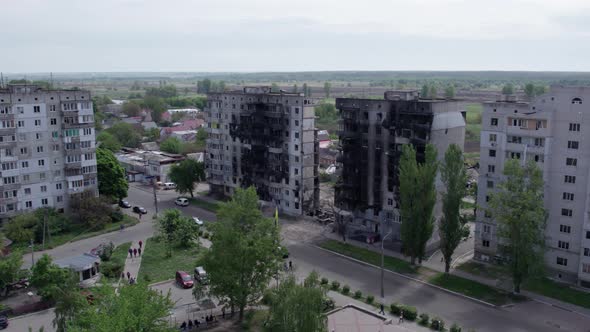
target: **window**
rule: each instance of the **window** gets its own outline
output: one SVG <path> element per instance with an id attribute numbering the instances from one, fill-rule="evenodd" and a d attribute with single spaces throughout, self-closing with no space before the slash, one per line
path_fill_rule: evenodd
<path id="1" fill-rule="evenodd" d="M 491 196 L 487 195 L 485 197 L 485 202 L 489 202 L 490 201 L 490 197 Z"/>
<path id="2" fill-rule="evenodd" d="M 498 118 L 491 118 L 491 126 L 498 126 Z"/>
<path id="3" fill-rule="evenodd" d="M 31 189 L 29 188 L 25 188 L 24 191 L 25 195 L 30 195 L 31 193 Z"/>
<path id="4" fill-rule="evenodd" d="M 578 141 L 568 141 L 568 149 L 578 149 L 579 143 Z"/>
<path id="5" fill-rule="evenodd" d="M 57 196 L 56 199 L 56 200 L 58 203 L 63 201 L 63 196 L 59 195 L 61 196 Z"/>
<path id="6" fill-rule="evenodd" d="M 571 226 L 565 225 L 561 224 L 563 225 L 560 225 L 560 232 L 565 233 L 569 233 L 567 234 L 571 233 Z"/>
<path id="7" fill-rule="evenodd" d="M 33 106 L 34 113 L 40 113 L 40 106 Z"/>
<path id="8" fill-rule="evenodd" d="M 482 246 L 485 247 L 489 247 L 490 245 L 490 244 L 489 240 L 482 240 Z"/>
<path id="9" fill-rule="evenodd" d="M 491 229 L 490 225 L 483 225 L 483 233 L 490 233 Z"/>
<path id="10" fill-rule="evenodd" d="M 535 138 L 534 143 L 535 146 L 540 147 L 544 147 L 545 139 L 543 138 Z"/>
<path id="11" fill-rule="evenodd" d="M 497 140 L 497 135 L 495 134 L 489 134 L 489 141 L 492 142 L 496 142 Z"/>
<path id="12" fill-rule="evenodd" d="M 17 122 L 17 126 L 20 128 L 24 127 L 25 125 L 25 124 L 24 120 L 20 120 Z"/>
<path id="13" fill-rule="evenodd" d="M 564 178 L 564 182 L 566 183 L 570 183 L 574 184 L 576 181 L 576 177 L 574 176 L 569 175 L 565 175 Z"/>
<path id="14" fill-rule="evenodd" d="M 36 133 L 36 138 L 37 140 L 41 140 L 42 138 L 42 133 Z"/>
<path id="15" fill-rule="evenodd" d="M 567 260 L 566 258 L 558 257 L 557 256 L 556 261 L 557 265 L 567 266 Z"/>
<path id="16" fill-rule="evenodd" d="M 299 138 L 299 132 L 295 132 L 295 138 Z"/>
<path id="17" fill-rule="evenodd" d="M 577 159 L 575 158 L 566 158 L 566 165 L 569 166 L 577 166 Z"/>
<path id="18" fill-rule="evenodd" d="M 42 146 L 38 146 L 37 148 L 37 152 L 40 153 L 42 153 L 44 151 L 44 147 Z"/>
<path id="19" fill-rule="evenodd" d="M 568 250 L 569 248 L 569 242 L 562 241 L 558 241 L 558 246 L 561 250 L 562 249 Z"/>
<path id="20" fill-rule="evenodd" d="M 294 168 L 294 174 L 297 175 L 299 174 L 299 172 L 298 168 Z"/>
<path id="21" fill-rule="evenodd" d="M 45 198 L 41 200 L 43 206 L 44 205 L 48 205 L 48 200 L 49 199 Z"/>
<path id="22" fill-rule="evenodd" d="M 494 188 L 494 182 L 489 180 L 487 182 L 487 188 Z"/>
<path id="23" fill-rule="evenodd" d="M 521 157 L 521 153 L 519 152 L 509 152 L 509 157 L 512 159 L 520 159 Z"/>
<path id="24" fill-rule="evenodd" d="M 25 203 L 25 207 L 28 208 L 32 208 L 32 201 L 26 201 Z"/>
<path id="25" fill-rule="evenodd" d="M 8 177 L 3 177 L 3 181 L 5 185 L 12 184 L 16 184 L 17 182 L 17 178 L 14 176 L 10 176 Z"/>
<path id="26" fill-rule="evenodd" d="M 574 193 L 564 192 L 563 193 L 563 200 L 567 200 L 572 201 L 574 200 Z"/>
<path id="27" fill-rule="evenodd" d="M 41 191 L 42 192 L 46 192 L 47 190 L 47 186 L 45 185 L 43 185 L 40 187 Z"/>
<path id="28" fill-rule="evenodd" d="M 570 123 L 569 126 L 569 131 L 578 132 L 580 131 L 580 124 L 578 123 Z"/>
<path id="29" fill-rule="evenodd" d="M 509 136 L 508 138 L 508 142 L 513 143 L 521 144 L 522 142 L 522 137 L 520 136 Z"/>
<path id="30" fill-rule="evenodd" d="M 393 199 L 389 198 L 387 200 L 387 204 L 388 206 L 392 206 L 393 204 Z"/>
<path id="31" fill-rule="evenodd" d="M 36 126 L 41 126 L 41 120 L 34 120 L 35 127 Z"/>
<path id="32" fill-rule="evenodd" d="M 586 239 L 590 239 L 590 231 L 586 231 Z"/>
<path id="33" fill-rule="evenodd" d="M 17 112 L 20 114 L 24 114 L 24 107 L 20 106 L 17 106 Z"/>
<path id="34" fill-rule="evenodd" d="M 512 126 L 518 126 L 516 127 L 526 128 L 528 125 L 528 121 L 524 119 L 519 119 L 516 118 L 512 119 Z"/>
<path id="35" fill-rule="evenodd" d="M 590 248 L 584 248 L 584 256 L 590 256 Z"/>
<path id="36" fill-rule="evenodd" d="M 488 173 L 495 173 L 495 165 L 488 165 Z"/>
<path id="37" fill-rule="evenodd" d="M 44 159 L 40 159 L 39 161 L 38 159 L 38 165 L 40 166 L 44 166 Z"/>
<path id="38" fill-rule="evenodd" d="M 59 137 L 59 133 L 57 131 L 53 131 L 52 133 L 52 137 L 54 138 L 58 138 Z"/>
<path id="39" fill-rule="evenodd" d="M 582 104 L 582 99 L 581 99 L 577 97 L 572 99 L 572 104 Z"/>
<path id="40" fill-rule="evenodd" d="M 92 128 L 84 128 L 83 133 L 85 135 L 91 135 L 92 133 Z"/>
<path id="41" fill-rule="evenodd" d="M 584 264 L 586 263 L 582 264 L 582 271 L 585 273 L 590 273 L 590 264 Z"/>
<path id="42" fill-rule="evenodd" d="M 562 208 L 561 211 L 561 215 L 563 216 L 572 217 L 573 213 L 574 212 L 570 209 L 566 209 Z"/>
<path id="43" fill-rule="evenodd" d="M 490 149 L 489 152 L 489 157 L 496 157 L 496 150 L 492 149 Z"/>
<path id="44" fill-rule="evenodd" d="M 50 105 L 49 108 L 50 112 L 55 112 L 56 110 L 56 105 Z"/>
<path id="45" fill-rule="evenodd" d="M 28 182 L 30 180 L 30 176 L 27 174 L 25 175 L 23 175 L 23 182 Z"/>
<path id="46" fill-rule="evenodd" d="M 62 188 L 62 184 L 61 183 L 57 183 L 56 186 L 56 190 L 61 190 Z"/>
<path id="47" fill-rule="evenodd" d="M 21 168 L 28 168 L 29 166 L 29 165 L 28 161 L 22 161 L 21 164 Z"/>
<path id="48" fill-rule="evenodd" d="M 295 151 L 299 151 L 299 147 L 296 143 L 294 146 Z"/>
<path id="49" fill-rule="evenodd" d="M 60 149 L 60 148 L 59 144 L 55 144 L 54 146 L 53 144 L 53 151 L 59 151 Z"/>

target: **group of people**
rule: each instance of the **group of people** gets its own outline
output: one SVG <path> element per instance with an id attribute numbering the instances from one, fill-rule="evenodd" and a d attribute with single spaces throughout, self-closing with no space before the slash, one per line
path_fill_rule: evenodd
<path id="1" fill-rule="evenodd" d="M 208 315 L 210 316 L 201 317 L 202 321 L 198 320 L 200 319 L 195 319 L 193 324 L 193 321 L 189 319 L 188 323 L 184 320 L 180 326 L 181 331 L 190 330 L 194 327 L 199 328 L 202 323 L 206 325 L 217 321 L 216 317 L 212 315 Z"/>
<path id="2" fill-rule="evenodd" d="M 131 258 L 139 256 L 137 255 L 141 256 L 142 245 L 143 243 L 141 240 L 138 242 L 139 248 L 132 248 L 130 247 L 128 251 L 130 259 Z"/>
<path id="3" fill-rule="evenodd" d="M 293 269 L 292 261 L 287 262 L 289 263 L 285 262 L 284 263 L 284 270 L 287 271 L 292 271 Z"/>

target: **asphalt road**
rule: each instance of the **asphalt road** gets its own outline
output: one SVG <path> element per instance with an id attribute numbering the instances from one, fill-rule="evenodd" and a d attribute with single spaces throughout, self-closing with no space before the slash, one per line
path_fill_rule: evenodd
<path id="1" fill-rule="evenodd" d="M 487 306 L 472 301 L 390 273 L 385 273 L 385 303 L 397 302 L 416 306 L 420 311 L 439 316 L 450 324 L 456 322 L 465 327 L 480 331 L 571 331 L 590 332 L 590 318 L 542 303 L 531 301 L 500 309 Z M 316 248 L 308 241 L 288 241 L 288 247 L 298 275 L 302 277 L 314 270 L 331 280 L 339 280 L 342 285 L 347 284 L 354 290 L 359 289 L 365 294 L 372 294 L 376 296 L 380 295 L 380 274 L 379 270 Z M 106 234 L 93 238 L 71 243 L 46 252 L 56 259 L 83 253 L 106 241 L 112 241 L 116 244 L 148 238 L 154 233 L 154 224 L 151 217 L 154 211 L 152 192 L 147 188 L 130 187 L 128 200 L 134 205 L 140 205 L 147 208 L 148 212 L 139 224 L 123 231 Z M 215 221 L 215 214 L 194 206 L 181 208 L 185 214 L 198 217 L 206 221 Z M 175 207 L 174 200 L 178 195 L 174 192 L 159 191 L 158 195 L 160 210 Z M 46 320 L 48 326 L 53 318 L 52 314 L 32 316 L 29 321 L 41 322 Z M 30 266 L 30 255 L 25 255 L 25 265 Z M 299 228 L 306 227 L 302 223 Z M 41 257 L 35 253 L 35 258 Z"/>

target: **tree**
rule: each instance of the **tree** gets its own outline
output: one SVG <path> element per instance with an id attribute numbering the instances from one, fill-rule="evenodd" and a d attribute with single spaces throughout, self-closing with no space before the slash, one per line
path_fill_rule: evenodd
<path id="1" fill-rule="evenodd" d="M 127 115 L 127 116 L 132 117 L 138 116 L 141 110 L 140 106 L 131 100 L 130 102 L 125 102 L 122 106 L 122 112 Z"/>
<path id="2" fill-rule="evenodd" d="M 148 109 L 151 110 L 152 120 L 158 123 L 161 121 L 162 114 L 166 111 L 166 106 L 162 98 L 154 95 L 149 95 L 144 98 L 143 102 L 143 106 Z"/>
<path id="3" fill-rule="evenodd" d="M 8 285 L 9 285 L 17 279 L 23 262 L 22 257 L 22 252 L 17 250 L 6 256 L 0 258 L 0 290 L 4 290 L 4 296 L 7 296 L 9 291 Z"/>
<path id="4" fill-rule="evenodd" d="M 331 87 L 331 83 L 329 82 L 325 82 L 324 85 L 324 90 L 325 96 L 326 98 L 330 98 Z"/>
<path id="5" fill-rule="evenodd" d="M 97 140 L 100 144 L 99 147 L 107 149 L 113 152 L 118 152 L 121 148 L 121 144 L 117 139 L 117 138 L 108 132 L 107 131 L 103 131 L 98 135 Z"/>
<path id="6" fill-rule="evenodd" d="M 295 84 L 293 86 L 292 92 L 294 93 L 298 93 L 298 86 L 299 85 Z"/>
<path id="7" fill-rule="evenodd" d="M 70 270 L 66 270 L 66 277 L 63 282 L 54 286 L 53 293 L 55 304 L 55 316 L 52 322 L 58 332 L 62 332 L 71 331 L 67 327 L 79 314 L 83 310 L 89 307 L 88 300 L 81 294 L 79 286 L 79 274 Z"/>
<path id="8" fill-rule="evenodd" d="M 435 85 L 433 83 L 429 88 L 429 98 L 432 99 L 436 99 L 438 95 L 437 89 Z"/>
<path id="9" fill-rule="evenodd" d="M 309 331 L 320 332 L 327 331 L 326 317 L 323 312 L 324 308 L 324 302 L 326 295 L 326 291 L 320 286 L 319 277 L 316 272 L 312 272 L 305 280 L 302 284 L 297 284 L 295 277 L 291 274 L 285 278 L 277 288 L 273 290 L 269 307 L 269 311 L 268 326 L 271 331 L 283 331 L 302 332 Z"/>
<path id="10" fill-rule="evenodd" d="M 524 91 L 527 97 L 529 98 L 533 98 L 535 95 L 535 85 L 531 83 L 527 83 L 525 86 Z"/>
<path id="11" fill-rule="evenodd" d="M 538 274 L 542 268 L 544 253 L 544 232 L 548 213 L 544 207 L 543 190 L 544 183 L 541 171 L 531 159 L 523 168 L 518 160 L 510 159 L 505 164 L 503 174 L 506 178 L 499 186 L 499 190 L 490 195 L 489 210 L 497 225 L 497 234 L 503 241 L 499 249 L 507 259 L 512 275 L 515 293 L 519 293 L 521 284 L 529 277 Z"/>
<path id="12" fill-rule="evenodd" d="M 181 212 L 177 209 L 167 209 L 158 219 L 158 228 L 167 245 L 169 251 L 167 255 L 171 256 L 172 252 L 172 246 L 177 245 L 186 247 L 191 246 L 195 243 L 194 240 L 196 240 L 198 235 L 198 226 L 192 219 L 181 214 Z"/>
<path id="13" fill-rule="evenodd" d="M 428 98 L 429 94 L 429 88 L 427 84 L 424 84 L 421 89 L 421 91 L 420 96 L 425 99 Z"/>
<path id="14" fill-rule="evenodd" d="M 535 96 L 538 96 L 543 94 L 546 93 L 546 86 L 542 85 L 539 85 L 535 86 Z"/>
<path id="15" fill-rule="evenodd" d="M 35 229 L 37 224 L 37 220 L 36 216 L 32 213 L 24 213 L 16 216 L 12 218 L 5 224 L 4 228 L 4 232 L 8 239 L 12 240 L 16 243 L 27 243 L 34 239 Z"/>
<path id="16" fill-rule="evenodd" d="M 117 294 L 111 285 L 104 285 L 93 290 L 98 294 L 95 298 L 92 305 L 85 305 L 68 324 L 68 332 L 74 332 L 90 331 L 99 332 L 124 331 L 163 332 L 174 332 L 178 329 L 169 326 L 168 318 L 173 305 L 169 293 L 165 296 L 150 288 L 147 284 L 139 283 L 139 284 L 120 287 Z"/>
<path id="17" fill-rule="evenodd" d="M 32 274 L 30 279 L 31 285 L 35 287 L 40 295 L 46 300 L 54 300 L 58 294 L 58 287 L 67 282 L 67 280 L 70 276 L 70 271 L 62 268 L 52 263 L 51 256 L 44 254 L 35 264 L 32 268 Z"/>
<path id="18" fill-rule="evenodd" d="M 504 85 L 502 89 L 502 94 L 505 95 L 509 95 L 514 94 L 514 87 L 512 83 L 507 83 L 509 84 Z"/>
<path id="19" fill-rule="evenodd" d="M 159 128 L 151 128 L 146 131 L 146 135 L 148 140 L 153 142 L 159 140 L 160 136 L 160 132 Z"/>
<path id="20" fill-rule="evenodd" d="M 70 199 L 70 206 L 72 211 L 72 215 L 76 220 L 77 223 L 88 227 L 88 230 L 102 229 L 104 226 L 112 221 L 111 217 L 114 211 L 112 205 L 103 198 L 99 197 L 86 197 L 82 198 L 83 195 L 76 195 Z"/>
<path id="21" fill-rule="evenodd" d="M 302 89 L 303 87 L 303 92 L 305 97 L 309 97 L 309 91 L 307 83 L 304 83 Z"/>
<path id="22" fill-rule="evenodd" d="M 230 202 L 223 203 L 217 214 L 217 222 L 211 225 L 214 235 L 210 249 L 206 252 L 202 259 L 202 264 L 208 272 L 210 281 L 210 286 L 209 290 L 211 294 L 230 304 L 233 313 L 235 307 L 239 308 L 239 319 L 243 318 L 244 308 L 248 305 L 257 302 L 280 266 L 281 256 L 277 248 L 279 244 L 279 231 L 272 220 L 264 217 L 258 207 L 258 197 L 254 188 L 237 189 Z"/>
<path id="23" fill-rule="evenodd" d="M 100 147 L 96 149 L 98 184 L 99 194 L 118 199 L 121 199 L 127 197 L 128 185 L 125 170 L 119 163 L 113 153 L 109 150 Z"/>
<path id="24" fill-rule="evenodd" d="M 443 215 L 440 222 L 439 230 L 440 238 L 440 248 L 445 260 L 445 273 L 449 272 L 453 254 L 462 239 L 465 232 L 464 220 L 460 214 L 461 203 L 466 194 L 467 173 L 464 164 L 463 154 L 460 148 L 456 144 L 451 144 L 445 154 L 444 162 L 441 165 L 441 177 L 445 187 L 445 192 L 442 193 L 442 199 L 443 205 L 442 209 Z"/>
<path id="25" fill-rule="evenodd" d="M 455 97 L 455 89 L 454 85 L 450 84 L 445 89 L 445 97 L 448 99 L 454 99 Z"/>
<path id="26" fill-rule="evenodd" d="M 142 133 L 135 128 L 131 124 L 123 122 L 118 122 L 105 131 L 113 135 L 122 146 L 135 148 L 139 147 L 142 137 Z"/>
<path id="27" fill-rule="evenodd" d="M 399 173 L 400 185 L 401 210 L 402 218 L 401 235 L 404 248 L 406 255 L 410 256 L 413 265 L 417 256 L 421 263 L 421 259 L 424 254 L 426 244 L 432 235 L 434 222 L 433 214 L 433 210 L 436 200 L 435 182 L 437 169 L 436 154 L 435 148 L 429 143 L 425 149 L 425 160 L 423 164 L 418 164 L 416 158 L 416 152 L 413 146 L 409 145 L 404 145 L 402 149 L 402 156 L 400 160 L 400 169 Z"/>
<path id="28" fill-rule="evenodd" d="M 169 173 L 170 178 L 177 186 L 176 190 L 182 194 L 186 193 L 190 193 L 191 197 L 194 197 L 193 193 L 195 186 L 195 182 L 199 182 L 205 180 L 205 174 L 203 164 L 199 162 L 192 159 L 186 159 L 181 162 L 171 166 Z"/>
<path id="29" fill-rule="evenodd" d="M 170 137 L 166 139 L 160 144 L 160 149 L 163 151 L 171 153 L 177 154 L 181 153 L 182 143 L 178 138 L 174 137 Z"/>
<path id="30" fill-rule="evenodd" d="M 273 82 L 271 85 L 271 92 L 278 93 L 280 89 L 278 85 L 278 84 Z"/>

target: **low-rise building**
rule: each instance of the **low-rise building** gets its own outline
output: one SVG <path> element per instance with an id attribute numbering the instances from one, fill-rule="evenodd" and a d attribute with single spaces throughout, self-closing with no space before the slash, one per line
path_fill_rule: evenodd
<path id="1" fill-rule="evenodd" d="M 70 269 L 78 274 L 81 287 L 91 287 L 99 281 L 101 276 L 99 268 L 100 263 L 100 259 L 98 256 L 87 253 L 77 256 L 69 257 L 57 260 L 54 261 L 54 264 L 62 268 Z"/>
<path id="2" fill-rule="evenodd" d="M 119 162 L 125 169 L 127 173 L 127 177 L 128 181 L 140 181 L 150 183 L 155 179 L 156 182 L 171 182 L 168 175 L 171 166 L 185 159 L 183 155 L 172 154 L 160 151 L 150 151 L 126 148 L 122 148 L 121 152 L 114 154 Z"/>

